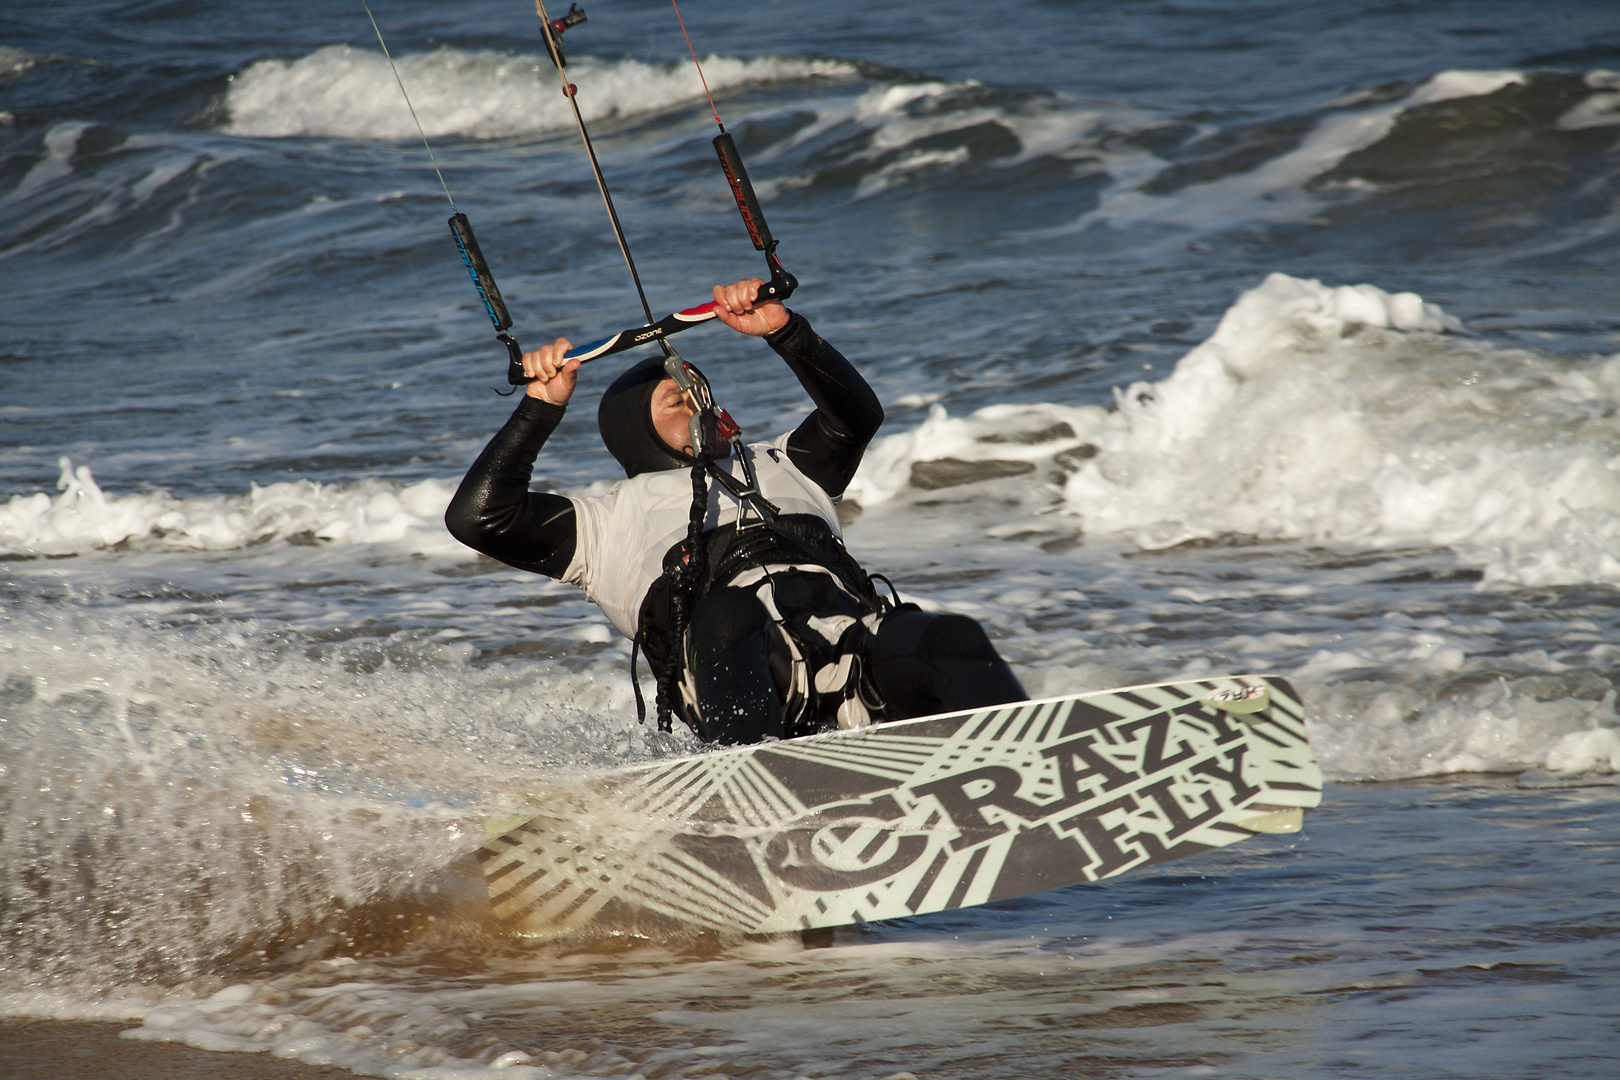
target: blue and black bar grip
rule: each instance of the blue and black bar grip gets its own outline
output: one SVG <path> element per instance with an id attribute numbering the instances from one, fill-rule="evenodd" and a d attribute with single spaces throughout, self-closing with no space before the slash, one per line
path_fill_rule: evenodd
<path id="1" fill-rule="evenodd" d="M 521 349 L 515 339 L 504 332 L 512 326 L 512 319 L 475 237 L 469 219 L 458 211 L 447 220 L 460 255 L 497 333 L 497 338 L 507 349 L 509 361 L 507 380 L 509 385 L 522 385 L 531 381 L 523 374 L 521 362 Z"/>
<path id="2" fill-rule="evenodd" d="M 512 324 L 512 320 L 486 261 L 480 250 L 467 215 L 457 212 L 448 219 L 451 232 L 464 265 L 468 271 L 487 312 L 497 332 L 506 331 Z"/>

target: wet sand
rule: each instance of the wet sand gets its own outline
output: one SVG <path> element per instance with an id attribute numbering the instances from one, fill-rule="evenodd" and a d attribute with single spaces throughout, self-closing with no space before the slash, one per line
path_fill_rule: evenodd
<path id="1" fill-rule="evenodd" d="M 333 1067 L 309 1066 L 260 1054 L 210 1052 L 175 1043 L 158 1043 L 120 1038 L 120 1033 L 133 1027 L 132 1023 L 67 1021 L 0 1018 L 0 1080 L 354 1080 L 354 1073 Z"/>

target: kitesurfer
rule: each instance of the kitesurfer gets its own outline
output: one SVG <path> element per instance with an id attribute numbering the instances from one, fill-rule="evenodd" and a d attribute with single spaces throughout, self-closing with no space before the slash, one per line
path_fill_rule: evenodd
<path id="1" fill-rule="evenodd" d="M 628 477 L 603 496 L 569 496 L 529 491 L 533 465 L 574 394 L 580 360 L 562 358 L 572 345 L 566 338 L 522 355 L 523 373 L 531 379 L 516 411 L 474 462 L 446 512 L 446 524 L 459 541 L 509 565 L 575 584 L 648 656 L 661 685 L 660 711 L 677 714 L 705 741 L 734 744 L 1024 700 L 1025 692 L 975 620 L 956 614 L 930 613 L 880 597 L 871 579 L 844 550 L 836 508 L 884 414 L 874 393 L 850 362 L 779 301 L 756 303 L 761 278 L 713 288 L 717 318 L 742 334 L 763 338 L 794 372 L 816 407 L 794 431 L 775 440 L 745 446 L 767 514 L 751 511 L 736 493 L 745 474 L 725 446 L 714 466 L 734 481 L 708 485 L 706 506 L 693 500 L 691 419 L 696 411 L 656 356 L 628 368 L 606 390 L 597 412 L 601 437 Z M 702 581 L 681 575 L 701 511 Z M 687 631 L 677 642 L 675 610 L 685 603 Z"/>

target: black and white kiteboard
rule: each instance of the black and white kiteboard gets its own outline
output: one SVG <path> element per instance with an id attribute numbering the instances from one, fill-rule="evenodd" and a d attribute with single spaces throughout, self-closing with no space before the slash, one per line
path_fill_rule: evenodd
<path id="1" fill-rule="evenodd" d="M 542 935 L 595 925 L 607 931 L 669 923 L 748 933 L 786 932 L 938 912 L 1110 877 L 1267 833 L 1297 831 L 1304 810 L 1320 803 L 1322 778 L 1308 744 L 1301 704 L 1287 680 L 1269 676 L 1240 676 L 1142 686 L 1003 706 L 726 750 L 607 773 L 545 814 L 503 822 L 477 853 L 495 913 L 513 932 Z"/>

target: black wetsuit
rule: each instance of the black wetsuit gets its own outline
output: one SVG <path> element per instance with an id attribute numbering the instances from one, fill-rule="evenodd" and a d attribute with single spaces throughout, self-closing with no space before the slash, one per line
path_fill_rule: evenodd
<path id="1" fill-rule="evenodd" d="M 564 409 L 526 396 L 469 470 L 445 515 L 451 534 L 474 549 L 517 568 L 560 579 L 575 556 L 575 505 L 565 496 L 528 490 L 535 459 L 564 414 Z M 776 626 L 755 594 L 717 582 L 695 605 L 690 626 L 691 658 L 702 719 L 695 726 L 702 737 L 725 744 L 805 733 L 784 730 L 780 713 L 784 674 Z M 961 615 L 930 614 L 906 604 L 888 615 L 866 645 L 867 659 L 883 699 L 882 719 L 897 719 L 1025 699 L 1024 691 L 975 621 Z M 853 366 L 795 313 L 786 326 L 764 339 L 787 363 L 817 407 L 788 438 L 787 455 L 792 464 L 832 498 L 842 495 L 884 416 L 874 393 Z M 629 475 L 687 464 L 665 447 L 651 426 L 648 404 L 660 373 L 655 362 L 645 361 L 622 376 L 605 397 L 600 416 L 605 439 Z M 806 595 L 806 605 L 824 605 L 837 599 Z"/>

